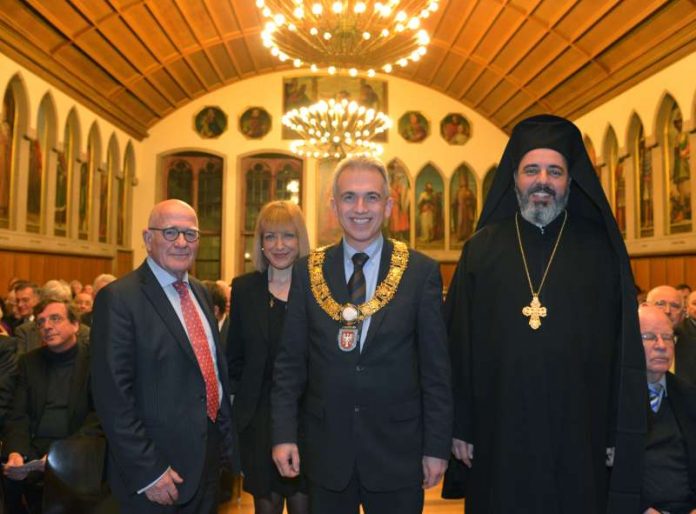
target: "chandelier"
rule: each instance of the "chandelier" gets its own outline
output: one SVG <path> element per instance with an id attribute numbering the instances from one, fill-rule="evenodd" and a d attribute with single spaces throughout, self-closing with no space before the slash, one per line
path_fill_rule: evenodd
<path id="1" fill-rule="evenodd" d="M 386 114 L 360 105 L 354 101 L 329 99 L 328 101 L 322 100 L 310 106 L 291 110 L 282 117 L 282 123 L 300 136 L 302 140 L 293 141 L 289 148 L 298 155 L 317 158 L 341 158 L 347 156 L 380 156 L 383 151 L 382 146 L 370 140 L 392 127 L 391 120 Z"/>
<path id="2" fill-rule="evenodd" d="M 389 74 L 395 67 L 405 67 L 411 62 L 418 62 L 425 53 L 430 40 L 428 32 L 422 28 L 422 22 L 439 9 L 439 0 L 383 0 L 379 2 L 364 0 L 256 0 L 256 5 L 267 21 L 261 34 L 263 43 L 281 62 L 292 62 L 295 67 L 309 66 L 314 72 L 324 69 L 333 76 L 338 70 L 345 70 L 352 76 L 357 76 L 360 70 L 371 78 L 378 70 Z"/>

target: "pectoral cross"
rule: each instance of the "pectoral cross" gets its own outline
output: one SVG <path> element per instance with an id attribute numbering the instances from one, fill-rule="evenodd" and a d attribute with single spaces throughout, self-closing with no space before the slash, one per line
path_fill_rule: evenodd
<path id="1" fill-rule="evenodd" d="M 534 294 L 531 301 L 530 305 L 524 307 L 522 310 L 523 315 L 530 318 L 529 321 L 529 325 L 533 330 L 537 330 L 541 326 L 541 322 L 540 317 L 547 317 L 547 308 L 541 305 L 537 294 Z"/>

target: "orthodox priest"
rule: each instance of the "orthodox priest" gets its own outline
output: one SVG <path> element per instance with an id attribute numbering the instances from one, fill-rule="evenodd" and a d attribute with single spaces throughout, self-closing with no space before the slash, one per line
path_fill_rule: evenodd
<path id="1" fill-rule="evenodd" d="M 640 465 L 645 429 L 644 363 L 633 282 L 627 252 L 577 128 L 569 120 L 543 114 L 521 121 L 514 129 L 501 160 L 474 235 L 466 242 L 450 290 L 446 307 L 453 365 L 455 418 L 452 454 L 466 465 L 463 485 L 467 514 L 531 513 L 538 514 L 564 514 L 617 513 L 635 514 L 639 510 Z M 445 485 L 446 492 L 459 478 L 450 468 Z"/>

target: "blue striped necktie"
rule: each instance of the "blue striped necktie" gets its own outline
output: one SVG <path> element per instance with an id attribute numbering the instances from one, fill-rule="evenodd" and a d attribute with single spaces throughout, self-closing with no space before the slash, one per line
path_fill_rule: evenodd
<path id="1" fill-rule="evenodd" d="M 351 301 L 354 305 L 359 305 L 365 302 L 366 296 L 366 282 L 363 270 L 363 267 L 369 258 L 367 254 L 359 252 L 353 255 L 352 258 L 354 270 L 348 282 L 348 290 L 350 295 Z"/>
<path id="2" fill-rule="evenodd" d="M 662 385 L 658 382 L 656 383 L 648 384 L 649 394 L 649 399 L 651 410 L 656 414 L 659 410 L 663 396 L 664 390 Z"/>

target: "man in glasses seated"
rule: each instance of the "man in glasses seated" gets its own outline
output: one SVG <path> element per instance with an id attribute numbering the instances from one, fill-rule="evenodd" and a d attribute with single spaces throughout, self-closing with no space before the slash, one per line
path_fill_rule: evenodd
<path id="1" fill-rule="evenodd" d="M 648 396 L 648 430 L 641 497 L 643 514 L 692 514 L 696 512 L 696 388 L 669 372 L 673 360 L 676 342 L 670 318 L 659 307 L 645 303 L 639 309 L 639 320 L 646 361 Z"/>
<path id="2" fill-rule="evenodd" d="M 192 207 L 180 200 L 167 200 L 154 206 L 142 235 L 149 256 L 139 268 L 103 288 L 95 298 L 91 340 L 93 355 L 92 370 L 95 405 L 109 444 L 108 480 L 122 512 L 130 514 L 162 512 L 183 514 L 212 514 L 217 512 L 217 495 L 220 460 L 231 453 L 231 410 L 226 364 L 208 294 L 204 286 L 187 273 L 195 261 L 199 245 L 198 218 Z"/>
<path id="3" fill-rule="evenodd" d="M 40 334 L 43 346 L 23 354 L 18 361 L 19 374 L 12 404 L 6 423 L 4 438 L 3 458 L 7 459 L 3 470 L 7 507 L 10 514 L 41 511 L 41 500 L 44 468 L 47 454 L 52 442 L 96 428 L 98 424 L 89 396 L 89 345 L 78 340 L 79 321 L 76 313 L 66 300 L 48 298 L 41 301 L 34 308 L 35 322 Z"/>

